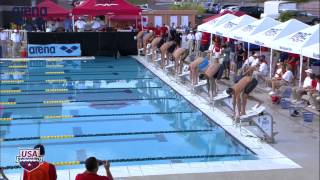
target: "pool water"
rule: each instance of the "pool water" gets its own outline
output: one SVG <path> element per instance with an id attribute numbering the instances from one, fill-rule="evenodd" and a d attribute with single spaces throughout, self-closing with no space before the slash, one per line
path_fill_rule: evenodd
<path id="1" fill-rule="evenodd" d="M 256 159 L 255 154 L 226 132 L 162 81 L 134 59 L 127 57 L 116 60 L 108 57 L 100 57 L 93 60 L 69 60 L 53 61 L 35 60 L 24 62 L 1 61 L 1 97 L 0 128 L 2 141 L 0 145 L 0 167 L 15 166 L 15 158 L 20 148 L 30 148 L 39 143 L 43 144 L 46 149 L 45 160 L 51 162 L 67 162 L 82 161 L 91 156 L 111 160 L 113 166 L 167 163 L 196 162 Z M 61 165 L 58 169 L 69 169 L 83 167 L 83 165 Z"/>

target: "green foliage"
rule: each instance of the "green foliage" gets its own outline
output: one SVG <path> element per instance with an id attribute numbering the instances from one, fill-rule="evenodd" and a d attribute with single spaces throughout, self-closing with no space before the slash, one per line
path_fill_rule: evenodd
<path id="1" fill-rule="evenodd" d="M 129 3 L 137 5 L 145 4 L 149 2 L 149 0 L 127 0 Z"/>
<path id="2" fill-rule="evenodd" d="M 197 14 L 204 14 L 206 10 L 205 10 L 203 6 L 192 3 L 184 3 L 181 5 L 171 5 L 170 8 L 172 10 L 195 10 L 199 13 Z"/>
<path id="3" fill-rule="evenodd" d="M 308 2 L 311 0 L 287 0 L 289 1 L 299 3 Z M 253 2 L 256 2 L 261 3 L 269 0 L 253 0 Z"/>
<path id="4" fill-rule="evenodd" d="M 282 22 L 284 22 L 291 19 L 295 17 L 295 13 L 293 12 L 288 11 L 286 12 L 282 12 L 279 17 L 279 20 Z"/>

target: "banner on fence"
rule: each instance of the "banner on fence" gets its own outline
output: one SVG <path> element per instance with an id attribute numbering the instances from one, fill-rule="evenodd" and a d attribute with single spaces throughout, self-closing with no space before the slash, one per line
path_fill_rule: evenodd
<path id="1" fill-rule="evenodd" d="M 81 51 L 80 44 L 47 44 L 43 45 L 39 44 L 28 44 L 28 57 L 66 57 L 81 56 Z"/>

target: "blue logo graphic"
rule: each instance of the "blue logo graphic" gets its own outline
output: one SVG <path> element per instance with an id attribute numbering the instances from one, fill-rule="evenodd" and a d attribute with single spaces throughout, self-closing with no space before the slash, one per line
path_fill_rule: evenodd
<path id="1" fill-rule="evenodd" d="M 76 46 L 72 46 L 69 48 L 65 46 L 61 46 L 63 47 L 60 47 L 60 49 L 68 53 L 71 53 L 78 49 L 80 49 Z"/>
<path id="2" fill-rule="evenodd" d="M 81 56 L 81 51 L 80 44 L 49 44 L 45 45 L 33 44 L 28 44 L 28 56 L 31 57 L 66 57 L 77 56 Z"/>

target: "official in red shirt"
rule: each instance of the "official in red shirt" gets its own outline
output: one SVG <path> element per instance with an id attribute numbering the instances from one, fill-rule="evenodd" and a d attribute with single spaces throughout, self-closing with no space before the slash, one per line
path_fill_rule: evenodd
<path id="1" fill-rule="evenodd" d="M 76 176 L 75 180 L 113 180 L 112 173 L 111 175 L 110 168 L 110 163 L 107 161 L 100 161 L 98 160 L 94 157 L 89 157 L 85 162 L 86 171 L 83 173 Z M 97 174 L 99 167 L 100 164 L 103 164 L 106 171 L 106 175 L 108 176 L 101 176 Z"/>
<path id="2" fill-rule="evenodd" d="M 57 178 L 56 169 L 54 165 L 47 162 L 42 162 L 39 167 L 30 172 L 26 171 L 26 170 L 24 171 L 23 180 L 56 180 Z M 38 144 L 33 148 L 36 149 L 40 149 L 40 155 L 44 156 L 45 154 L 45 149 L 43 145 L 42 144 Z"/>

